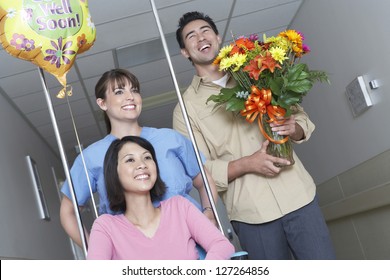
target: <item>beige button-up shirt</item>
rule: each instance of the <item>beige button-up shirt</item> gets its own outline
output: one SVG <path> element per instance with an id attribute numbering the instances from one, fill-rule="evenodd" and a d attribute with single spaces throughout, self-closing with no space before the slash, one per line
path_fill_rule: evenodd
<path id="1" fill-rule="evenodd" d="M 295 164 L 282 170 L 280 174 L 273 178 L 267 178 L 258 174 L 246 174 L 228 183 L 228 165 L 230 161 L 252 154 L 260 149 L 262 144 L 265 140 L 256 123 L 249 124 L 243 117 L 236 113 L 226 111 L 223 106 L 216 107 L 214 102 L 205 103 L 210 95 L 219 93 L 221 87 L 198 76 L 194 76 L 192 83 L 183 95 L 183 99 L 185 104 L 197 145 L 206 158 L 206 166 L 211 173 L 216 183 L 220 195 L 226 207 L 229 219 L 252 224 L 265 223 L 279 218 L 310 203 L 314 199 L 316 187 L 312 178 L 294 152 Z M 302 108 L 298 106 L 297 111 L 294 115 L 297 122 L 304 130 L 305 139 L 299 142 L 308 140 L 314 128 L 314 124 L 310 120 Z M 174 111 L 172 127 L 188 137 L 188 133 L 182 115 L 181 109 L 178 103 Z M 229 79 L 227 87 L 232 87 L 235 80 Z"/>

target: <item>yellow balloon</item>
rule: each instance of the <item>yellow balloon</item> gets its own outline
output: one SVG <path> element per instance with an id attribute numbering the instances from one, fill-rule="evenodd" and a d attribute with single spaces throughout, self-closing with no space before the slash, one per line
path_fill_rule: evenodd
<path id="1" fill-rule="evenodd" d="M 0 40 L 4 49 L 11 55 L 21 59 L 28 60 L 55 76 L 64 87 L 66 87 L 66 75 L 72 66 L 75 60 L 77 55 L 89 49 L 94 43 L 96 36 L 96 28 L 92 21 L 88 8 L 88 0 L 1 0 L 0 7 Z"/>

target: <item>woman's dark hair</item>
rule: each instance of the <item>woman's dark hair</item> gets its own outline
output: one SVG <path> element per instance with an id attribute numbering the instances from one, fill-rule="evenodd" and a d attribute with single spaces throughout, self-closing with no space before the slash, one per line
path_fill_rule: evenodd
<path id="1" fill-rule="evenodd" d="M 185 26 L 189 23 L 195 20 L 202 20 L 206 21 L 217 35 L 219 34 L 218 30 L 214 22 L 209 16 L 205 15 L 201 12 L 193 11 L 194 12 L 189 12 L 184 14 L 179 20 L 178 28 L 176 31 L 176 38 L 179 45 L 181 49 L 185 49 L 184 41 L 182 36 L 182 32 Z"/>
<path id="2" fill-rule="evenodd" d="M 140 85 L 138 80 L 136 76 L 127 70 L 125 69 L 113 69 L 104 73 L 101 77 L 97 83 L 95 87 L 95 95 L 96 99 L 100 98 L 102 99 L 106 99 L 106 92 L 109 86 L 111 86 L 111 90 L 115 90 L 115 83 L 120 87 L 125 87 L 126 83 L 131 83 L 132 87 L 139 92 L 140 90 Z M 106 126 L 107 133 L 111 133 L 111 123 L 105 111 L 104 114 L 104 118 Z"/>
<path id="3" fill-rule="evenodd" d="M 142 137 L 134 136 L 126 136 L 121 139 L 114 140 L 109 147 L 105 156 L 104 163 L 104 173 L 107 195 L 111 210 L 117 212 L 126 212 L 126 204 L 123 187 L 120 181 L 117 170 L 118 162 L 118 156 L 119 152 L 126 143 L 134 143 L 149 151 L 156 165 L 157 175 L 156 181 L 153 187 L 150 191 L 152 201 L 161 199 L 164 194 L 165 194 L 166 188 L 165 184 L 160 177 L 155 151 L 151 143 Z"/>

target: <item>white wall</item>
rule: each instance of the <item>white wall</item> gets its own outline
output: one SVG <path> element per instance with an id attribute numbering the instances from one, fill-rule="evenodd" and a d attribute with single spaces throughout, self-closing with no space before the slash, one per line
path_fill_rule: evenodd
<path id="1" fill-rule="evenodd" d="M 305 0 L 290 28 L 302 31 L 306 38 L 305 42 L 311 47 L 312 52 L 303 59 L 313 69 L 324 70 L 329 73 L 331 85 L 323 84 L 317 84 L 304 99 L 303 105 L 316 125 L 316 130 L 309 142 L 301 145 L 297 145 L 296 150 L 308 170 L 318 184 L 363 162 L 390 148 L 390 127 L 388 123 L 390 116 L 390 90 L 388 81 L 390 76 L 390 38 L 389 33 L 390 19 L 389 15 L 390 7 L 390 1 L 384 0 L 369 1 L 365 0 Z M 351 81 L 359 75 L 365 76 L 366 80 L 379 79 L 383 85 L 378 89 L 370 91 L 370 95 L 374 103 L 373 107 L 358 117 L 354 119 L 345 95 L 345 88 Z"/>
<path id="2" fill-rule="evenodd" d="M 54 167 L 58 176 L 64 173 L 62 165 L 58 157 L 50 151 L 41 138 L 29 127 L 27 123 L 0 93 L 0 123 L 1 129 L 0 144 L 0 258 L 45 259 L 74 259 L 68 238 L 60 225 L 59 216 L 60 202 L 51 168 Z M 49 222 L 39 219 L 39 213 L 33 190 L 32 183 L 27 167 L 26 155 L 30 155 L 35 161 L 38 167 L 51 218 Z"/>

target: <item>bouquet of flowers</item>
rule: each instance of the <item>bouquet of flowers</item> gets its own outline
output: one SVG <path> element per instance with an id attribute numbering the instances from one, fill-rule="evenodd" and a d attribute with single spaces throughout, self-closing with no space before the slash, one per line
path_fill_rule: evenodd
<path id="1" fill-rule="evenodd" d="M 322 71 L 309 70 L 307 65 L 298 61 L 302 56 L 310 52 L 310 48 L 303 43 L 304 37 L 302 33 L 292 30 L 286 30 L 273 37 L 268 38 L 264 35 L 263 41 L 259 41 L 257 35 L 252 35 L 248 37 L 240 37 L 231 44 L 222 48 L 213 64 L 219 65 L 219 70 L 228 72 L 237 82 L 237 86 L 233 88 L 223 88 L 218 95 L 211 95 L 206 102 L 212 101 L 218 105 L 224 105 L 227 111 L 238 111 L 250 123 L 254 122 L 257 118 L 260 131 L 270 142 L 267 149 L 267 153 L 278 157 L 287 158 L 293 165 L 292 146 L 289 137 L 281 136 L 271 130 L 270 123 L 282 124 L 285 118 L 289 117 L 297 104 L 301 103 L 302 99 L 308 92 L 316 81 L 329 82 L 327 75 Z"/>

